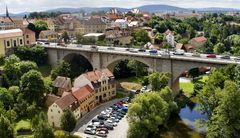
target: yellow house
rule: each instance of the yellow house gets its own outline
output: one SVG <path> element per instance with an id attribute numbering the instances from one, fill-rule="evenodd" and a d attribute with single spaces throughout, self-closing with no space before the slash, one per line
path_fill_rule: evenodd
<path id="1" fill-rule="evenodd" d="M 18 47 L 19 46 L 23 46 L 24 44 L 23 33 L 21 29 L 13 29 L 9 30 L 1 30 L 0 33 L 0 55 L 8 55 L 12 53 L 13 53 L 14 48 Z"/>

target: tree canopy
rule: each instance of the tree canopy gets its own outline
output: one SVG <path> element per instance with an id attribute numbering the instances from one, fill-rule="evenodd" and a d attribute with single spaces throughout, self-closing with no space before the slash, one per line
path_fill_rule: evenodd
<path id="1" fill-rule="evenodd" d="M 76 124 L 76 120 L 73 113 L 68 109 L 66 109 L 63 114 L 61 118 L 61 128 L 65 131 L 69 132 L 69 133 L 74 130 Z"/>

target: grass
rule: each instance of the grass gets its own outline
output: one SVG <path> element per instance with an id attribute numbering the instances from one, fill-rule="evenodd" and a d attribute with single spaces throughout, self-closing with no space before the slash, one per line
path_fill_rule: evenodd
<path id="1" fill-rule="evenodd" d="M 19 130 L 20 128 L 31 129 L 31 127 L 30 120 L 28 119 L 24 119 L 20 120 L 17 124 L 16 122 L 15 129 L 15 130 Z"/>
<path id="2" fill-rule="evenodd" d="M 52 68 L 51 65 L 42 65 L 44 66 L 39 66 L 39 69 L 38 70 L 42 73 L 43 77 L 49 77 L 51 73 Z"/>
<path id="3" fill-rule="evenodd" d="M 116 80 L 120 83 L 123 82 L 130 82 L 137 83 L 141 83 L 141 78 L 139 77 L 133 76 L 135 77 L 124 78 Z"/>
<path id="4" fill-rule="evenodd" d="M 193 94 L 194 90 L 194 86 L 193 82 L 180 82 L 180 89 L 182 89 L 186 96 L 189 97 Z M 202 77 L 199 81 L 204 82 L 206 82 L 209 78 L 209 76 L 205 75 L 203 76 Z"/>

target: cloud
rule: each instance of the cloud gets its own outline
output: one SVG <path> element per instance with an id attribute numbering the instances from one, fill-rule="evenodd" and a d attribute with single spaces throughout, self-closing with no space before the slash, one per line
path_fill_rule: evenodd
<path id="1" fill-rule="evenodd" d="M 161 4 L 177 6 L 185 8 L 195 8 L 210 7 L 214 7 L 235 8 L 239 8 L 240 6 L 240 0 L 197 0 L 199 1 L 193 0 L 0 0 L 0 9 L 4 9 L 6 4 L 8 5 L 10 12 L 14 12 L 14 13 L 18 12 L 33 11 L 43 11 L 48 9 L 52 9 L 62 7 L 73 7 L 77 8 L 82 7 L 114 7 L 123 7 L 128 8 L 137 7 L 142 5 L 153 4 Z M 4 12 L 4 10 L 0 11 L 0 12 Z"/>

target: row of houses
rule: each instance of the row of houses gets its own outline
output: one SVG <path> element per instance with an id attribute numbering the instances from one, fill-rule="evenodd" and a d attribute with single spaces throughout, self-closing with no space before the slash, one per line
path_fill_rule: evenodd
<path id="1" fill-rule="evenodd" d="M 74 86 L 72 86 L 70 78 L 62 77 L 61 76 L 57 77 L 53 84 L 53 86 L 58 89 L 56 90 L 58 91 L 56 95 L 49 95 L 49 97 L 54 97 L 55 100 L 51 103 L 48 109 L 48 121 L 51 126 L 59 128 L 61 123 L 61 117 L 66 109 L 70 109 L 74 114 L 75 118 L 78 119 L 80 118 L 95 107 L 97 105 L 103 102 L 109 101 L 109 100 L 113 99 L 116 95 L 116 82 L 113 74 L 107 69 L 103 69 L 101 70 L 96 70 L 89 72 L 84 73 L 74 80 L 73 85 Z"/>

